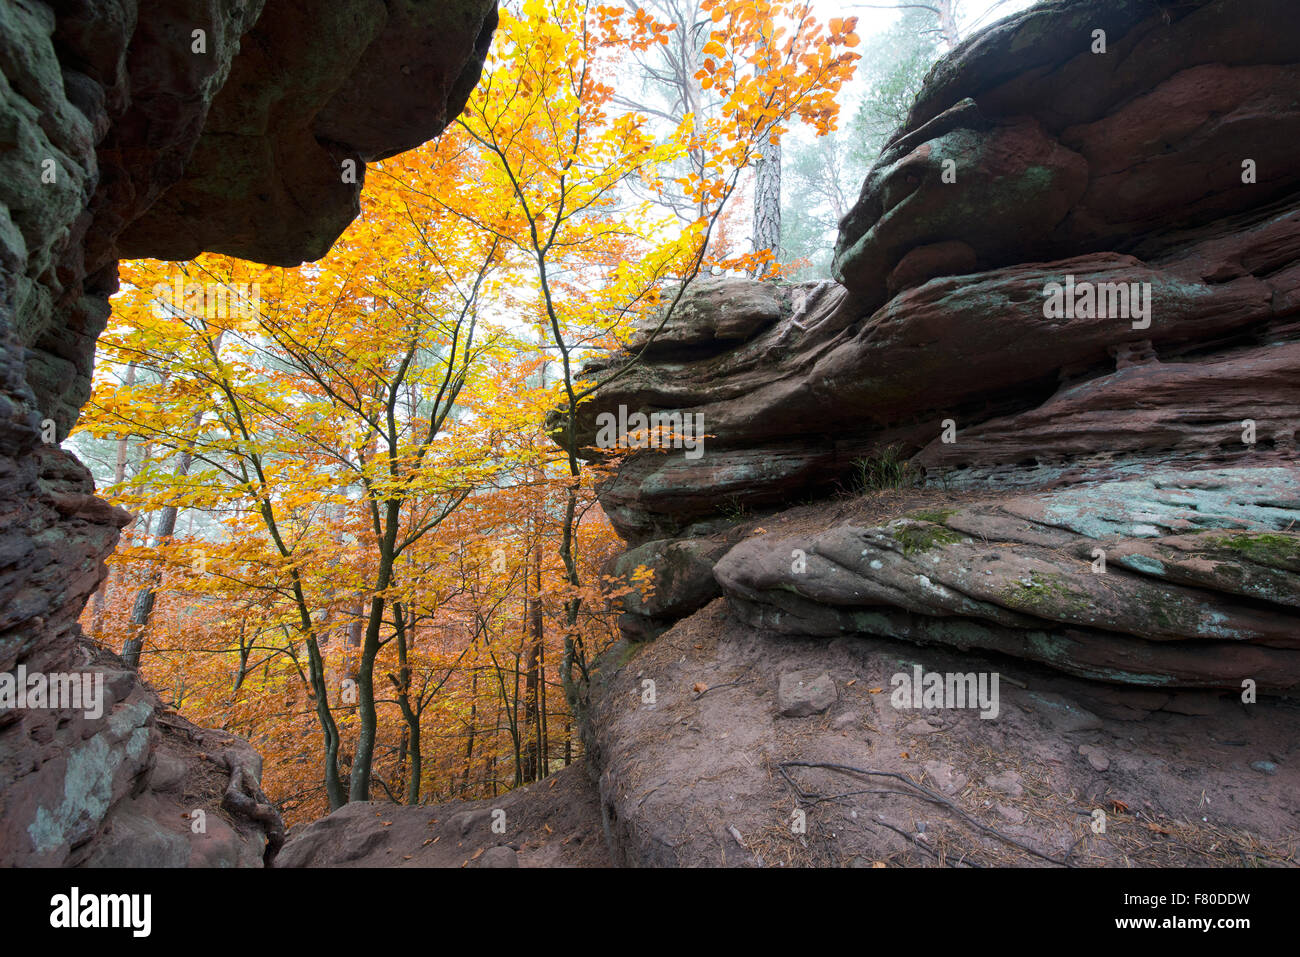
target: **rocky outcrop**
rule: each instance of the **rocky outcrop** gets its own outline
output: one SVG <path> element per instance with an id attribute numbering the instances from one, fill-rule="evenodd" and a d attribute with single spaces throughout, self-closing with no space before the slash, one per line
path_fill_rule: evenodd
<path id="1" fill-rule="evenodd" d="M 103 693 L 94 710 L 24 708 L 0 712 L 0 738 L 4 743 L 5 789 L 1 806 L 6 826 L 0 834 L 0 858 L 7 866 L 260 867 L 277 852 L 284 838 L 283 824 L 258 787 L 262 760 L 246 741 L 219 731 L 200 729 L 162 707 L 153 691 L 109 652 L 70 641 L 74 655 L 53 665 L 103 682 Z M 35 657 L 22 665 L 29 673 L 53 670 L 48 662 Z"/>
<path id="2" fill-rule="evenodd" d="M 717 320 L 701 319 L 694 339 L 674 328 L 664 355 L 647 359 L 584 408 L 580 440 L 594 446 L 596 415 L 617 408 L 702 414 L 709 439 L 703 458 L 655 453 L 636 456 L 605 489 L 604 500 L 620 532 L 634 542 L 675 536 L 735 505 L 764 509 L 835 488 L 856 459 L 892 446 L 929 468 L 984 482 L 996 466 L 1007 479 L 1025 462 L 1067 473 L 1093 461 L 1290 462 L 1295 450 L 1300 287 L 1300 167 L 1294 162 L 1300 38 L 1274 28 L 1288 9 L 1280 0 L 1196 1 L 1162 9 L 1135 1 L 1044 3 L 969 40 L 936 67 L 912 115 L 878 159 L 841 231 L 833 284 L 789 287 L 778 294 L 733 296 L 726 337 L 716 335 Z M 1103 296 L 1045 315 L 1050 284 Z M 1122 308 L 1114 282 L 1140 295 Z M 1095 31 L 1105 31 L 1106 52 L 1093 52 Z M 592 372 L 623 361 L 614 355 Z M 1244 443 L 1243 419 L 1255 424 Z M 780 313 L 759 303 L 782 301 Z"/>
<path id="3" fill-rule="evenodd" d="M 205 111 L 181 179 L 167 188 L 118 238 L 122 256 L 189 259 L 205 249 L 287 267 L 322 256 L 357 214 L 365 164 L 415 147 L 438 134 L 460 111 L 478 79 L 495 22 L 495 2 L 452 0 L 440 3 L 378 2 L 296 2 L 272 4 L 233 41 L 239 52 Z M 129 115 L 105 148 L 116 157 L 133 153 L 147 128 L 131 124 Z M 348 160 L 357 176 L 341 175 Z"/>
<path id="4" fill-rule="evenodd" d="M 583 408 L 578 440 L 596 457 L 599 414 L 701 415 L 705 450 L 635 449 L 599 491 L 608 515 L 633 548 L 616 562 L 619 573 L 654 572 L 654 618 L 640 598 L 624 599 L 623 640 L 597 662 L 585 738 L 615 859 L 639 865 L 1294 865 L 1296 694 L 1300 687 L 1300 472 L 1294 440 L 1300 414 L 1300 173 L 1293 146 L 1300 114 L 1300 35 L 1277 31 L 1289 11 L 1281 1 L 1058 0 L 1014 16 L 966 42 L 934 67 L 908 120 L 884 149 L 841 229 L 832 284 L 704 284 L 658 345 L 645 336 L 589 367 L 595 378 L 644 348 L 640 363 Z M 693 613 L 710 564 L 717 600 Z"/>
<path id="5" fill-rule="evenodd" d="M 754 536 L 727 552 L 714 572 L 741 619 L 766 630 L 809 635 L 870 634 L 1002 653 L 1039 662 L 1082 677 L 1139 685 L 1300 692 L 1300 636 L 1295 629 L 1300 601 L 1300 531 L 1288 531 L 1300 523 L 1300 470 L 1276 468 L 1157 472 L 1135 480 L 1083 484 L 1049 492 L 1016 494 L 991 502 L 912 513 L 876 528 L 844 523 L 812 534 Z"/>
<path id="6" fill-rule="evenodd" d="M 430 805 L 402 806 L 377 802 L 352 802 L 325 817 L 293 830 L 274 866 L 278 868 L 319 867 L 608 867 L 611 863 L 602 827 L 599 801 L 585 766 L 578 764 L 553 773 L 545 781 L 516 788 L 495 798 Z"/>
<path id="7" fill-rule="evenodd" d="M 895 445 L 933 471 L 950 471 L 949 481 L 986 480 L 988 466 L 1001 466 L 1004 482 L 1025 462 L 1062 472 L 1097 461 L 1293 461 L 1300 408 L 1300 298 L 1300 208 L 1272 204 L 1249 222 L 1224 222 L 1225 238 L 1197 237 L 1150 264 L 1129 255 L 1106 253 L 933 280 L 900 293 L 866 319 L 853 320 L 853 296 L 829 285 L 794 288 L 806 304 L 744 343 L 694 360 L 645 361 L 584 409 L 582 439 L 595 445 L 595 416 L 617 408 L 702 414 L 707 439 L 703 456 L 656 452 L 637 455 L 604 490 L 603 501 L 620 531 L 633 541 L 674 535 L 717 514 L 729 502 L 762 508 L 831 490 L 849 474 L 853 461 Z M 1044 317 L 1044 287 L 1072 276 L 1076 283 L 1149 283 L 1150 327 L 1133 330 L 1134 320 L 1110 316 Z"/>
<path id="8" fill-rule="evenodd" d="M 141 822 L 152 819 L 163 709 L 156 696 L 111 658 L 85 645 L 75 623 L 128 516 L 95 498 L 89 472 L 59 447 L 89 395 L 95 340 L 107 322 L 119 257 L 185 258 L 209 249 L 283 266 L 321 256 L 356 214 L 365 161 L 391 155 L 436 135 L 461 108 L 479 75 L 496 16 L 493 0 L 419 4 L 373 0 L 241 0 L 87 3 L 6 0 L 0 4 L 0 467 L 0 672 L 95 672 L 106 677 L 108 712 L 93 720 L 35 708 L 0 716 L 0 813 L 7 825 L 0 863 L 124 863 L 137 860 Z M 197 806 L 234 808 L 232 829 L 255 850 L 165 852 L 168 863 L 257 861 L 278 823 L 263 813 L 253 762 L 246 757 L 222 762 Z"/>
<path id="9" fill-rule="evenodd" d="M 1009 18 L 961 45 L 932 70 L 908 120 L 882 151 L 841 229 L 831 284 L 704 284 L 635 367 L 582 408 L 579 442 L 597 447 L 596 416 L 617 411 L 701 416 L 705 451 L 636 450 L 600 491 L 611 521 L 632 544 L 661 556 L 689 541 L 715 541 L 741 516 L 757 514 L 763 526 L 796 503 L 859 491 L 892 462 L 894 483 L 924 485 L 932 496 L 922 510 L 859 522 L 807 521 L 791 536 L 752 535 L 716 562 L 715 582 L 744 622 L 792 635 L 867 634 L 1011 654 L 1089 678 L 1143 685 L 1237 688 L 1247 677 L 1271 692 L 1293 692 L 1300 682 L 1293 629 L 1300 597 L 1300 475 L 1294 438 L 1300 421 L 1300 171 L 1292 146 L 1300 121 L 1300 36 L 1275 30 L 1287 6 L 1275 0 L 1204 0 L 1163 7 L 1123 0 L 1059 0 Z M 592 377 L 621 365 L 645 334 L 624 352 L 593 364 Z"/>

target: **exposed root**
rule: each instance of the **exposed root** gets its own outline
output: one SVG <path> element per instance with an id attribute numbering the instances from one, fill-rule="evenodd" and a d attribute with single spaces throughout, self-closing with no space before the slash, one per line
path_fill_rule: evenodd
<path id="1" fill-rule="evenodd" d="M 285 841 L 285 827 L 280 815 L 270 803 L 258 784 L 257 777 L 233 752 L 228 750 L 223 753 L 223 761 L 231 775 L 222 800 L 222 807 L 231 814 L 240 816 L 261 826 L 267 834 L 267 845 L 262 859 L 268 867 Z"/>

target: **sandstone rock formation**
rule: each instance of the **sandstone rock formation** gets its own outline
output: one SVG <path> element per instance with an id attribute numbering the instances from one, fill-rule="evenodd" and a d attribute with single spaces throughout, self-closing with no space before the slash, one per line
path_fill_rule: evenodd
<path id="1" fill-rule="evenodd" d="M 97 721 L 53 711 L 0 712 L 0 864 L 257 863 L 280 826 L 259 797 L 255 756 L 164 716 L 159 699 L 111 656 L 82 642 L 75 620 L 104 573 L 102 562 L 129 516 L 94 497 L 90 474 L 59 446 L 89 394 L 95 340 L 106 324 L 120 256 L 186 258 L 208 249 L 284 266 L 321 256 L 356 214 L 365 161 L 397 153 L 436 135 L 461 108 L 479 75 L 496 16 L 493 0 L 453 0 L 429 5 L 377 0 L 166 0 L 160 3 L 5 0 L 0 5 L 0 508 L 0 671 L 96 671 L 106 676 L 107 712 Z M 142 836 L 177 807 L 209 809 L 208 844 L 181 841 L 171 824 Z M 199 774 L 179 792 L 175 753 L 200 747 L 220 774 Z M 356 165 L 356 178 L 342 175 L 348 160 Z"/>
<path id="2" fill-rule="evenodd" d="M 712 592 L 697 568 L 689 604 L 656 615 L 658 631 L 709 595 L 726 594 L 735 613 L 752 625 L 792 635 L 870 634 L 1008 653 L 1091 678 L 1142 685 L 1236 688 L 1247 678 L 1276 693 L 1300 688 L 1294 627 L 1300 595 L 1300 478 L 1294 439 L 1300 416 L 1300 169 L 1293 146 L 1300 121 L 1300 34 L 1276 30 L 1289 6 L 1276 0 L 1207 0 L 1160 6 L 1124 0 L 1059 0 L 1011 17 L 962 44 L 934 68 L 908 120 L 881 153 L 841 229 L 832 284 L 701 286 L 662 346 L 582 409 L 579 442 L 595 447 L 595 416 L 617 410 L 703 415 L 704 455 L 656 449 L 635 452 L 600 492 L 608 514 L 639 555 L 665 556 L 690 546 L 708 562 L 738 514 L 765 514 L 851 489 L 856 465 L 900 457 L 933 494 L 926 509 L 868 524 L 812 525 L 786 538 L 754 535 L 718 560 Z M 593 375 L 627 360 L 615 354 L 591 366 Z M 645 633 L 645 621 L 630 617 L 626 634 Z"/>
<path id="3" fill-rule="evenodd" d="M 714 573 L 743 620 L 771 631 L 829 636 L 860 633 L 995 651 L 1048 664 L 1078 676 L 1140 685 L 1239 688 L 1248 680 L 1259 690 L 1300 691 L 1300 636 L 1295 629 L 1300 598 L 1300 532 L 1286 531 L 1300 520 L 1300 469 L 1240 469 L 1153 472 L 1140 479 L 1086 484 L 959 507 L 914 513 L 871 529 L 843 523 L 808 537 L 755 536 L 728 551 Z"/>

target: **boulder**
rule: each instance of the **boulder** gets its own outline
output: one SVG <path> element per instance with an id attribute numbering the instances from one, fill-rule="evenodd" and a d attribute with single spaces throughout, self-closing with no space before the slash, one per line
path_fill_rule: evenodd
<path id="1" fill-rule="evenodd" d="M 609 573 L 628 583 L 631 589 L 621 597 L 620 627 L 626 636 L 633 639 L 654 638 L 674 622 L 702 607 L 721 593 L 713 574 L 714 563 L 729 549 L 731 543 L 724 539 L 688 539 L 650 542 L 621 554 L 611 564 Z M 648 591 L 638 586 L 635 575 L 639 568 L 651 573 Z"/>
<path id="2" fill-rule="evenodd" d="M 838 699 L 834 681 L 827 673 L 814 670 L 804 670 L 780 675 L 777 703 L 781 716 L 794 718 L 805 717 L 824 712 Z"/>

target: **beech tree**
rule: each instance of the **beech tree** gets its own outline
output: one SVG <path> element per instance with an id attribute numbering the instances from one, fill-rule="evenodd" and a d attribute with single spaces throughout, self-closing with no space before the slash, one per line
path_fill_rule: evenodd
<path id="1" fill-rule="evenodd" d="M 594 6 L 570 0 L 548 4 L 527 0 L 517 13 L 505 11 L 484 77 L 459 122 L 482 149 L 492 171 L 483 181 L 503 215 L 490 228 L 533 266 L 538 293 L 534 306 L 558 356 L 560 421 L 554 431 L 568 458 L 559 548 L 569 592 L 565 602 L 562 678 L 570 710 L 579 721 L 585 712 L 589 657 L 576 625 L 593 591 L 580 577 L 576 529 L 590 480 L 575 439 L 575 414 L 580 402 L 629 371 L 674 313 L 688 287 L 706 263 L 753 270 L 772 259 L 770 249 L 730 259 L 710 258 L 710 240 L 743 172 L 795 116 L 825 131 L 835 124 L 835 94 L 850 73 L 856 56 L 843 49 L 857 43 L 852 21 L 836 20 L 823 27 L 801 5 L 791 28 L 773 26 L 773 4 L 740 0 L 703 0 L 698 9 L 710 24 L 695 80 L 722 103 L 714 116 L 684 115 L 669 136 L 657 143 L 644 115 L 609 112 L 615 91 L 607 80 L 620 54 L 667 46 L 680 24 L 658 22 L 641 7 Z M 684 230 L 674 230 L 646 204 L 629 204 L 625 185 L 636 181 L 662 190 L 664 170 L 694 150 L 706 160 L 675 183 L 699 214 Z M 594 347 L 618 345 L 637 322 L 651 326 L 650 338 L 632 361 L 598 381 L 578 380 L 579 360 Z"/>
<path id="2" fill-rule="evenodd" d="M 461 440 L 453 412 L 481 357 L 493 345 L 479 333 L 478 308 L 482 285 L 496 262 L 494 239 L 470 233 L 459 247 L 441 228 L 442 210 L 419 202 L 420 191 L 399 188 L 392 178 L 368 195 L 368 211 L 337 247 L 329 269 L 272 272 L 220 257 L 203 257 L 191 269 L 219 288 L 256 274 L 263 296 L 253 317 L 222 316 L 181 306 L 156 315 L 154 288 L 168 288 L 174 266 L 138 263 L 128 273 L 137 295 L 120 310 L 132 323 L 108 343 L 135 362 L 168 372 L 156 383 L 107 395 L 86 428 L 130 426 L 176 462 L 155 504 L 162 507 L 155 548 L 170 546 L 180 508 L 199 505 L 228 514 L 225 521 L 246 534 L 209 550 L 190 545 L 191 563 L 247 587 L 263 588 L 289 598 L 297 629 L 287 653 L 297 662 L 299 645 L 325 741 L 325 781 L 331 807 L 368 798 L 377 728 L 374 665 L 386 635 L 385 615 L 402 554 L 464 501 L 486 470 L 474 428 Z M 346 792 L 338 764 L 340 735 L 328 703 L 332 690 L 322 654 L 324 608 L 340 590 L 365 595 L 355 676 L 358 731 Z M 123 656 L 138 661 L 159 578 L 157 573 L 139 595 Z M 311 532 L 329 519 L 329 505 L 349 516 L 333 559 Z M 427 179 L 464 172 L 434 164 L 422 170 Z M 351 564 L 337 560 L 351 542 L 362 552 Z M 336 578 L 326 587 L 313 563 L 331 568 Z"/>

